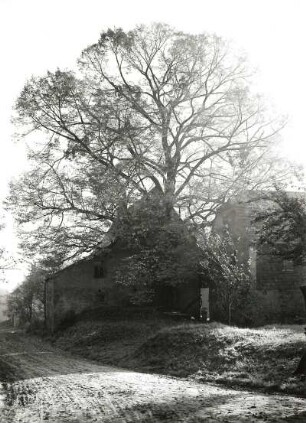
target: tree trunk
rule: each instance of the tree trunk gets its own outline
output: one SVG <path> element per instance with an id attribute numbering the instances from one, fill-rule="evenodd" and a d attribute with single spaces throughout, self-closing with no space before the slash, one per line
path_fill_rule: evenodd
<path id="1" fill-rule="evenodd" d="M 228 325 L 231 325 L 232 321 L 232 309 L 230 301 L 228 304 Z"/>
<path id="2" fill-rule="evenodd" d="M 306 351 L 304 351 L 304 353 L 300 360 L 300 361 L 296 369 L 293 374 L 296 375 L 306 375 Z M 305 304 L 305 308 L 306 306 L 306 286 L 305 286 L 300 287 L 300 288 L 302 292 Z M 306 327 L 305 329 L 305 336 L 306 334 Z"/>

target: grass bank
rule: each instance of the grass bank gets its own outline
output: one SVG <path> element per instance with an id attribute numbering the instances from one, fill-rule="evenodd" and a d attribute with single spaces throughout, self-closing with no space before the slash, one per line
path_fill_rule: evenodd
<path id="1" fill-rule="evenodd" d="M 145 371 L 190 378 L 200 381 L 214 382 L 223 384 L 290 393 L 306 396 L 306 381 L 299 377 L 293 377 L 292 374 L 306 346 L 304 327 L 299 325 L 277 326 L 268 326 L 256 329 L 245 329 L 227 326 L 215 323 L 207 324 L 199 324 L 172 322 L 155 319 L 148 319 L 141 321 L 81 321 L 69 328 L 55 335 L 53 341 L 57 346 L 82 356 L 108 364 Z"/>

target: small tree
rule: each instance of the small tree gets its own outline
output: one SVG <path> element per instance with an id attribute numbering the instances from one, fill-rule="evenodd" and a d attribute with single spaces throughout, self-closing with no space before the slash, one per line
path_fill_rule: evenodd
<path id="1" fill-rule="evenodd" d="M 237 243 L 228 231 L 224 231 L 223 235 L 215 234 L 211 234 L 208 238 L 202 235 L 199 242 L 203 250 L 202 268 L 212 283 L 214 310 L 215 308 L 215 315 L 229 324 L 240 322 L 245 319 L 245 313 L 248 302 L 251 284 L 251 278 L 249 262 L 241 262 L 237 256 Z"/>
<path id="2" fill-rule="evenodd" d="M 44 293 L 44 287 L 45 271 L 36 265 L 33 265 L 28 275 L 22 284 L 15 289 L 9 296 L 8 303 L 8 314 L 10 317 L 17 316 L 22 323 L 29 323 L 31 324 L 35 321 L 44 319 L 44 306 L 45 302 Z"/>

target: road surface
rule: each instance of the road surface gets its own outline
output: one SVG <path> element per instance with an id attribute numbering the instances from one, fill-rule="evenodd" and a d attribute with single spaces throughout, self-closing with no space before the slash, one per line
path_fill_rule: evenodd
<path id="1" fill-rule="evenodd" d="M 83 422 L 118 423 L 157 423 L 162 422 L 211 423 L 215 422 L 230 423 L 261 423 L 306 422 L 306 399 L 282 395 L 270 395 L 226 388 L 163 376 L 135 372 L 113 367 L 100 365 L 85 359 L 78 358 L 53 348 L 40 340 L 12 330 L 0 330 L 0 423 L 30 423 L 45 422 L 60 423 L 65 422 L 76 423 Z"/>

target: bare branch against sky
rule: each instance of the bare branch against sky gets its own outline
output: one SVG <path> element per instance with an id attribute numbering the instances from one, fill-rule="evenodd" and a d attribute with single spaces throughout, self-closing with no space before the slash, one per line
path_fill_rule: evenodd
<path id="1" fill-rule="evenodd" d="M 152 22 L 165 22 L 183 31 L 192 33 L 213 32 L 234 42 L 238 49 L 245 51 L 249 61 L 258 71 L 256 90 L 263 93 L 278 114 L 288 115 L 288 126 L 283 132 L 283 154 L 305 165 L 306 161 L 304 134 L 304 100 L 306 96 L 306 59 L 304 54 L 306 34 L 304 20 L 306 9 L 305 0 L 213 0 L 192 0 L 188 2 L 169 0 L 156 0 L 148 7 L 147 3 L 139 0 L 108 2 L 97 0 L 82 1 L 78 0 L 44 0 L 0 0 L 0 45 L 1 49 L 0 110 L 1 143 L 0 160 L 0 199 L 4 198 L 8 191 L 8 181 L 26 167 L 25 151 L 18 145 L 13 144 L 12 136 L 14 129 L 10 121 L 14 103 L 26 81 L 33 75 L 40 75 L 48 70 L 65 69 L 72 69 L 82 49 L 96 41 L 101 31 L 108 28 L 121 27 L 128 30 L 139 24 L 148 24 Z M 16 251 L 16 242 L 11 221 L 8 217 L 8 228 L 1 234 L 0 245 L 4 244 L 12 251 Z M 23 272 L 8 277 L 11 287 L 15 286 Z"/>

